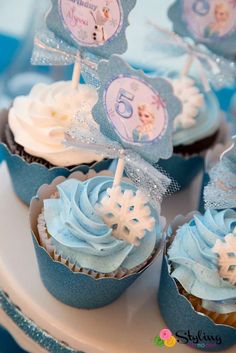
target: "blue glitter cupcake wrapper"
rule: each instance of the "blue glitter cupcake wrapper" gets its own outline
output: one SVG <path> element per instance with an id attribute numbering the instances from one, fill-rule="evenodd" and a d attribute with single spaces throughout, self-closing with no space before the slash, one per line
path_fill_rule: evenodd
<path id="1" fill-rule="evenodd" d="M 191 334 L 196 336 L 199 331 L 203 332 L 208 336 L 220 336 L 222 341 L 221 344 L 212 344 L 212 342 L 204 342 L 205 346 L 196 344 L 195 348 L 206 351 L 222 351 L 236 344 L 236 329 L 232 327 L 224 325 L 215 324 L 210 318 L 203 314 L 195 311 L 188 299 L 180 294 L 174 279 L 169 275 L 167 258 L 163 260 L 160 288 L 158 294 L 158 300 L 161 314 L 168 328 L 172 331 L 175 336 L 178 331 L 186 332 L 189 330 Z"/>

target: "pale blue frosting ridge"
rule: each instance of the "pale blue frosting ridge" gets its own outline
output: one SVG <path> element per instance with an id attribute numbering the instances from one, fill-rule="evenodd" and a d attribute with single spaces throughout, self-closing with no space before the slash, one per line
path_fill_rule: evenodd
<path id="1" fill-rule="evenodd" d="M 224 300 L 236 298 L 236 287 L 221 278 L 218 271 L 218 257 L 212 250 L 218 238 L 223 241 L 225 236 L 233 231 L 236 225 L 236 212 L 232 210 L 228 209 L 220 212 L 213 210 L 207 210 L 204 215 L 196 214 L 190 222 L 185 224 L 178 229 L 173 242 L 168 251 L 168 257 L 170 262 L 173 267 L 172 277 L 178 280 L 187 292 L 199 298 L 206 300 Z"/>
<path id="2" fill-rule="evenodd" d="M 141 264 L 147 260 L 152 253 L 158 240 L 161 238 L 161 230 L 156 211 L 151 207 L 152 215 L 157 220 L 154 228 L 152 232 L 146 231 L 145 236 L 141 239 L 140 246 L 135 246 L 112 236 L 112 230 L 103 221 L 96 209 L 96 205 L 106 193 L 107 188 L 112 187 L 113 181 L 113 177 L 101 176 L 97 176 L 84 182 L 74 179 L 69 179 L 57 186 L 59 197 L 58 199 L 50 199 L 44 200 L 44 216 L 48 233 L 51 235 L 52 244 L 58 253 L 80 267 L 104 273 L 110 273 L 121 268 L 128 270 L 133 268 Z M 121 183 L 122 190 L 128 189 L 137 190 L 134 185 L 127 183 Z"/>

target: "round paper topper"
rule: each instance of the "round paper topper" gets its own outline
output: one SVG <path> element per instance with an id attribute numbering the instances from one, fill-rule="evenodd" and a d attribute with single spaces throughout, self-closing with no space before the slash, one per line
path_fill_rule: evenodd
<path id="1" fill-rule="evenodd" d="M 204 0 L 183 0 L 183 6 L 184 10 L 183 14 L 190 31 L 192 32 L 194 36 L 207 43 L 213 42 L 220 41 L 232 34 L 236 28 L 236 1 L 228 0 L 210 0 L 212 1 Z"/>
<path id="2" fill-rule="evenodd" d="M 107 113 L 107 116 L 119 136 L 128 143 L 134 143 L 151 144 L 165 133 L 168 122 L 168 115 L 164 101 L 161 97 L 148 83 L 137 78 L 127 75 L 120 75 L 112 79 L 107 86 L 104 93 L 104 106 Z"/>
<path id="3" fill-rule="evenodd" d="M 53 46 L 51 56 L 55 57 L 59 46 L 60 51 L 63 51 L 67 56 L 77 51 L 83 56 L 96 61 L 102 58 L 109 58 L 113 53 L 120 54 L 125 52 L 128 46 L 125 32 L 129 24 L 128 17 L 135 6 L 137 0 L 51 0 L 52 6 L 46 17 L 46 25 L 49 32 L 47 36 L 51 39 L 46 41 L 47 48 Z M 55 38 L 50 34 L 53 31 Z M 42 32 L 41 39 L 44 42 Z"/>
<path id="4" fill-rule="evenodd" d="M 59 0 L 59 8 L 62 22 L 69 31 L 74 39 L 79 45 L 88 47 L 91 46 L 97 47 L 103 45 L 119 33 L 123 24 L 123 11 L 119 0 L 95 0 L 91 1 L 77 0 Z"/>
<path id="5" fill-rule="evenodd" d="M 174 31 L 182 36 L 190 36 L 197 42 L 203 43 L 211 50 L 217 54 L 224 56 L 231 59 L 235 59 L 236 55 L 236 0 L 176 0 L 169 10 L 169 16 L 174 25 Z"/>
<path id="6" fill-rule="evenodd" d="M 112 56 L 109 61 L 100 61 L 98 68 L 98 72 L 101 83 L 98 102 L 93 109 L 93 114 L 94 118 L 100 126 L 101 133 L 111 140 L 115 141 L 121 144 L 123 148 L 133 150 L 149 162 L 156 162 L 161 158 L 169 158 L 173 152 L 172 135 L 174 118 L 181 112 L 182 106 L 180 102 L 175 96 L 171 84 L 162 78 L 153 78 L 145 76 L 143 72 L 131 69 L 119 56 Z"/>

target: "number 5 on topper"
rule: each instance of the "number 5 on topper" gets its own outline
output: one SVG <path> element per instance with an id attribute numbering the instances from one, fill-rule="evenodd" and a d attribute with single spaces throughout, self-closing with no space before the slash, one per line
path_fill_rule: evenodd
<path id="1" fill-rule="evenodd" d="M 150 163 L 155 163 L 161 158 L 166 159 L 170 157 L 173 151 L 172 138 L 172 132 L 173 120 L 180 112 L 182 108 L 181 104 L 178 99 L 174 96 L 171 84 L 162 78 L 153 78 L 146 76 L 143 72 L 131 69 L 122 59 L 117 56 L 112 56 L 109 61 L 100 61 L 98 68 L 98 74 L 101 82 L 98 101 L 93 110 L 93 114 L 95 121 L 99 124 L 101 133 L 110 139 L 119 143 L 125 151 L 131 150 Z M 119 181 L 123 173 L 124 165 L 124 161 L 120 159 L 118 166 L 115 180 Z"/>
<path id="2" fill-rule="evenodd" d="M 126 174 L 139 189 L 158 206 L 171 181 L 156 168 L 151 165 L 161 158 L 170 158 L 173 149 L 172 136 L 173 120 L 182 111 L 182 106 L 179 100 L 175 97 L 171 83 L 162 78 L 153 78 L 145 76 L 143 72 L 134 70 L 119 57 L 114 55 L 108 61 L 102 60 L 98 66 L 98 74 L 101 82 L 98 93 L 98 100 L 92 111 L 94 120 L 86 118 L 91 111 L 83 104 L 75 117 L 75 121 L 67 132 L 65 138 L 66 145 L 93 151 L 106 157 L 114 159 L 119 158 L 113 185 L 118 186 L 121 181 L 124 170 Z M 176 191 L 176 185 L 171 185 L 172 192 Z"/>

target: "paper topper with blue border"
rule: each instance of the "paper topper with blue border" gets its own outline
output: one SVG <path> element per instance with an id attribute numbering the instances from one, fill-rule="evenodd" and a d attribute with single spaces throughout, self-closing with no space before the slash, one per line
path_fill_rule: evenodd
<path id="1" fill-rule="evenodd" d="M 132 150 L 151 163 L 157 162 L 160 158 L 165 159 L 169 158 L 173 152 L 172 137 L 172 132 L 173 120 L 180 112 L 182 108 L 181 104 L 178 99 L 174 96 L 171 84 L 166 80 L 162 78 L 153 78 L 146 76 L 143 72 L 132 69 L 120 58 L 114 55 L 108 62 L 104 60 L 99 63 L 98 70 L 98 74 L 101 84 L 99 91 L 99 98 L 97 103 L 93 109 L 93 114 L 94 118 L 99 125 L 101 132 L 111 140 L 116 141 L 122 145 L 124 149 Z"/>
<path id="2" fill-rule="evenodd" d="M 174 4 L 170 7 L 168 15 L 173 23 L 174 31 L 180 35 L 186 37 L 191 37 L 198 43 L 204 44 L 212 51 L 218 55 L 223 56 L 229 59 L 236 60 L 236 0 L 176 0 Z"/>
<path id="3" fill-rule="evenodd" d="M 46 17 L 46 27 L 39 30 L 35 37 L 35 45 L 32 58 L 32 64 L 41 64 L 62 65 L 75 63 L 79 52 L 82 63 L 86 59 L 96 63 L 102 58 L 108 58 L 113 54 L 121 54 L 125 52 L 128 45 L 125 33 L 126 29 L 129 24 L 128 19 L 129 14 L 136 4 L 136 0 L 51 0 L 51 8 Z"/>

